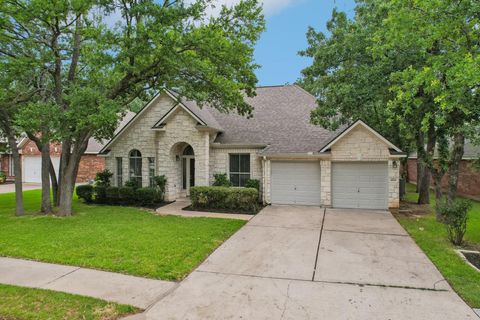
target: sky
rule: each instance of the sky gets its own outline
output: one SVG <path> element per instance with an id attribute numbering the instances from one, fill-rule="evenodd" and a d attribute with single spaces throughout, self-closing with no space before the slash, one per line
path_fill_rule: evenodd
<path id="1" fill-rule="evenodd" d="M 318 31 L 326 31 L 326 22 L 330 19 L 333 8 L 347 12 L 351 17 L 355 5 L 354 0 L 263 0 L 266 19 L 266 30 L 256 46 L 255 55 L 255 61 L 262 67 L 256 71 L 260 86 L 273 85 L 280 85 L 288 83 L 294 83 L 300 76 L 300 71 L 310 64 L 310 59 L 298 56 L 298 51 L 307 48 L 306 31 L 310 25 Z M 227 4 L 231 4 L 235 0 L 222 0 Z"/>

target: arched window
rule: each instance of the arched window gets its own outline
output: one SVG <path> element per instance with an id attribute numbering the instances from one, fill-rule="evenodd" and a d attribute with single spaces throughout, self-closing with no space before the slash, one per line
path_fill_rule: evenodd
<path id="1" fill-rule="evenodd" d="M 142 185 L 142 156 L 140 151 L 135 149 L 134 149 L 130 151 L 129 155 L 129 159 L 130 171 L 129 169 L 130 177 L 129 175 L 130 180 L 134 180 L 136 181 L 138 186 L 141 187 Z"/>
<path id="2" fill-rule="evenodd" d="M 189 155 L 187 156 L 192 156 L 194 155 L 194 151 L 193 149 L 190 145 L 186 147 L 183 152 L 183 155 L 185 156 Z"/>

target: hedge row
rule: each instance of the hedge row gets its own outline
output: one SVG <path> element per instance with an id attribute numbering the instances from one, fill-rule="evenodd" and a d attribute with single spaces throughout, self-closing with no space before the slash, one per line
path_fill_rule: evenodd
<path id="1" fill-rule="evenodd" d="M 76 192 L 78 197 L 88 203 L 108 204 L 115 205 L 152 206 L 163 202 L 163 193 L 159 190 L 155 188 L 143 188 L 121 187 L 111 187 L 86 185 L 76 186 Z"/>
<path id="2" fill-rule="evenodd" d="M 223 210 L 243 212 L 255 213 L 259 210 L 259 205 L 258 198 L 259 200 L 258 190 L 251 188 L 237 188 L 213 186 L 196 186 L 190 188 L 190 197 L 192 205 L 191 204 L 192 209 L 204 209 Z"/>

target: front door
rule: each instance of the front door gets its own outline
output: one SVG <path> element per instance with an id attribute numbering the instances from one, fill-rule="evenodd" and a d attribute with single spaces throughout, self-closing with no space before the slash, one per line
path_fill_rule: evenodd
<path id="1" fill-rule="evenodd" d="M 188 197 L 190 194 L 190 187 L 194 186 L 195 184 L 195 158 L 192 156 L 185 156 L 183 157 L 182 158 L 182 186 L 183 190 L 185 190 Z"/>

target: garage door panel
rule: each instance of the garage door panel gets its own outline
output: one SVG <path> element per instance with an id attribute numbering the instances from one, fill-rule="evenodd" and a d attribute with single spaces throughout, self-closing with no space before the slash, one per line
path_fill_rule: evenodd
<path id="1" fill-rule="evenodd" d="M 287 204 L 310 205 L 320 205 L 320 166 L 318 162 L 292 162 L 272 161 L 271 184 L 272 204 Z"/>
<path id="2" fill-rule="evenodd" d="M 353 208 L 384 209 L 388 207 L 388 169 L 386 162 L 382 162 L 358 163 L 332 163 L 332 203 L 334 207 Z"/>
<path id="3" fill-rule="evenodd" d="M 41 156 L 23 156 L 23 168 L 24 172 L 23 174 L 24 178 L 24 182 L 33 183 L 41 183 Z M 51 160 L 54 166 L 55 171 L 58 177 L 58 173 L 60 164 L 60 157 L 51 157 Z"/>

